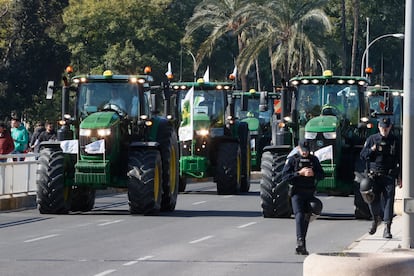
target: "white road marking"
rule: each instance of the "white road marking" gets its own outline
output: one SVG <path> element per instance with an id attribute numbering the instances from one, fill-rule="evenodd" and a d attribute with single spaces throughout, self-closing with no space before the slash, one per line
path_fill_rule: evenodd
<path id="1" fill-rule="evenodd" d="M 227 196 L 223 196 L 223 198 L 230 198 L 235 196 L 232 195 L 225 195 Z"/>
<path id="2" fill-rule="evenodd" d="M 258 222 L 249 222 L 251 223 L 244 224 L 237 227 L 238 228 L 240 229 L 243 228 L 256 224 Z"/>
<path id="3" fill-rule="evenodd" d="M 40 237 L 27 240 L 23 241 L 26 243 L 37 241 L 46 239 L 55 237 L 61 235 L 59 234 L 51 234 L 53 235 L 42 236 Z"/>
<path id="4" fill-rule="evenodd" d="M 324 199 L 334 199 L 336 197 L 332 196 L 329 196 Z"/>
<path id="5" fill-rule="evenodd" d="M 145 256 L 140 258 L 135 261 L 131 261 L 123 264 L 124 266 L 128 266 L 133 265 L 139 262 L 140 261 L 144 261 L 152 258 L 155 256 L 147 255 L 149 256 Z"/>
<path id="6" fill-rule="evenodd" d="M 98 274 L 93 275 L 95 276 L 104 276 L 112 273 L 116 271 L 115 269 L 110 269 L 112 270 L 107 270 L 102 272 Z"/>
<path id="7" fill-rule="evenodd" d="M 202 204 L 208 202 L 206 201 L 198 201 L 200 202 L 195 202 L 191 204 L 193 205 L 197 205 Z"/>
<path id="8" fill-rule="evenodd" d="M 110 221 L 103 223 L 97 225 L 100 226 L 104 226 L 116 223 L 118 223 L 124 220 L 113 220 L 115 221 Z"/>
<path id="9" fill-rule="evenodd" d="M 196 240 L 191 241 L 188 243 L 193 244 L 198 243 L 209 239 L 215 236 L 210 235 L 208 236 L 206 236 Z"/>

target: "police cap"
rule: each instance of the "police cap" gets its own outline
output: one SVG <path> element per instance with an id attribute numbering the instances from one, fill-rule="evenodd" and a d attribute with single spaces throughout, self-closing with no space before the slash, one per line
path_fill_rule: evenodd
<path id="1" fill-rule="evenodd" d="M 379 125 L 380 127 L 384 127 L 386 128 L 390 127 L 391 123 L 391 119 L 389 118 L 381 118 L 379 121 Z"/>
<path id="2" fill-rule="evenodd" d="M 299 142 L 299 147 L 300 147 L 302 151 L 307 152 L 311 151 L 310 150 L 310 148 L 309 141 L 306 139 L 301 139 Z"/>

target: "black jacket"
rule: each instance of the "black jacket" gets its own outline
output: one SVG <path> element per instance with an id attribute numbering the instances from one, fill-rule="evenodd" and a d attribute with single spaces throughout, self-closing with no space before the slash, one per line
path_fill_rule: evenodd
<path id="1" fill-rule="evenodd" d="M 401 168 L 400 164 L 401 158 L 401 152 L 399 140 L 391 133 L 386 137 L 381 136 L 379 132 L 368 137 L 360 154 L 361 159 L 367 162 L 371 171 L 386 174 L 391 176 L 396 177 L 401 174 Z M 371 148 L 375 145 L 376 149 L 374 152 Z"/>
<path id="2" fill-rule="evenodd" d="M 283 169 L 282 174 L 282 181 L 290 181 L 293 186 L 298 190 L 311 191 L 316 191 L 316 184 L 318 180 L 322 180 L 324 177 L 324 173 L 319 161 L 318 158 L 311 154 L 308 155 L 308 157 L 302 157 L 297 153 L 289 158 L 286 163 Z M 312 167 L 314 172 L 314 176 L 310 177 L 300 176 L 298 171 L 304 167 Z"/>

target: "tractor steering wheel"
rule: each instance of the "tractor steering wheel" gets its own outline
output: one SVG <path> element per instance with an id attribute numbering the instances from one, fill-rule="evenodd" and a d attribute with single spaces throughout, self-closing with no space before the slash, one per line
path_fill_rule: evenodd
<path id="1" fill-rule="evenodd" d="M 105 103 L 101 110 L 104 111 L 114 111 L 121 117 L 125 117 L 127 114 L 125 110 L 124 110 L 116 104 L 112 103 Z"/>

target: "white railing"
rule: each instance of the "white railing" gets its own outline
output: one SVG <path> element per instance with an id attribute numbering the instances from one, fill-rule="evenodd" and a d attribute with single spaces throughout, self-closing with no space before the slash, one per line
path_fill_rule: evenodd
<path id="1" fill-rule="evenodd" d="M 15 197 L 28 195 L 35 194 L 36 190 L 36 172 L 38 164 L 36 158 L 39 154 L 30 153 L 26 154 L 16 154 L 0 155 L 0 158 L 7 158 L 7 162 L 0 162 L 0 198 Z M 24 157 L 24 161 L 13 161 L 13 158 L 21 158 Z"/>

